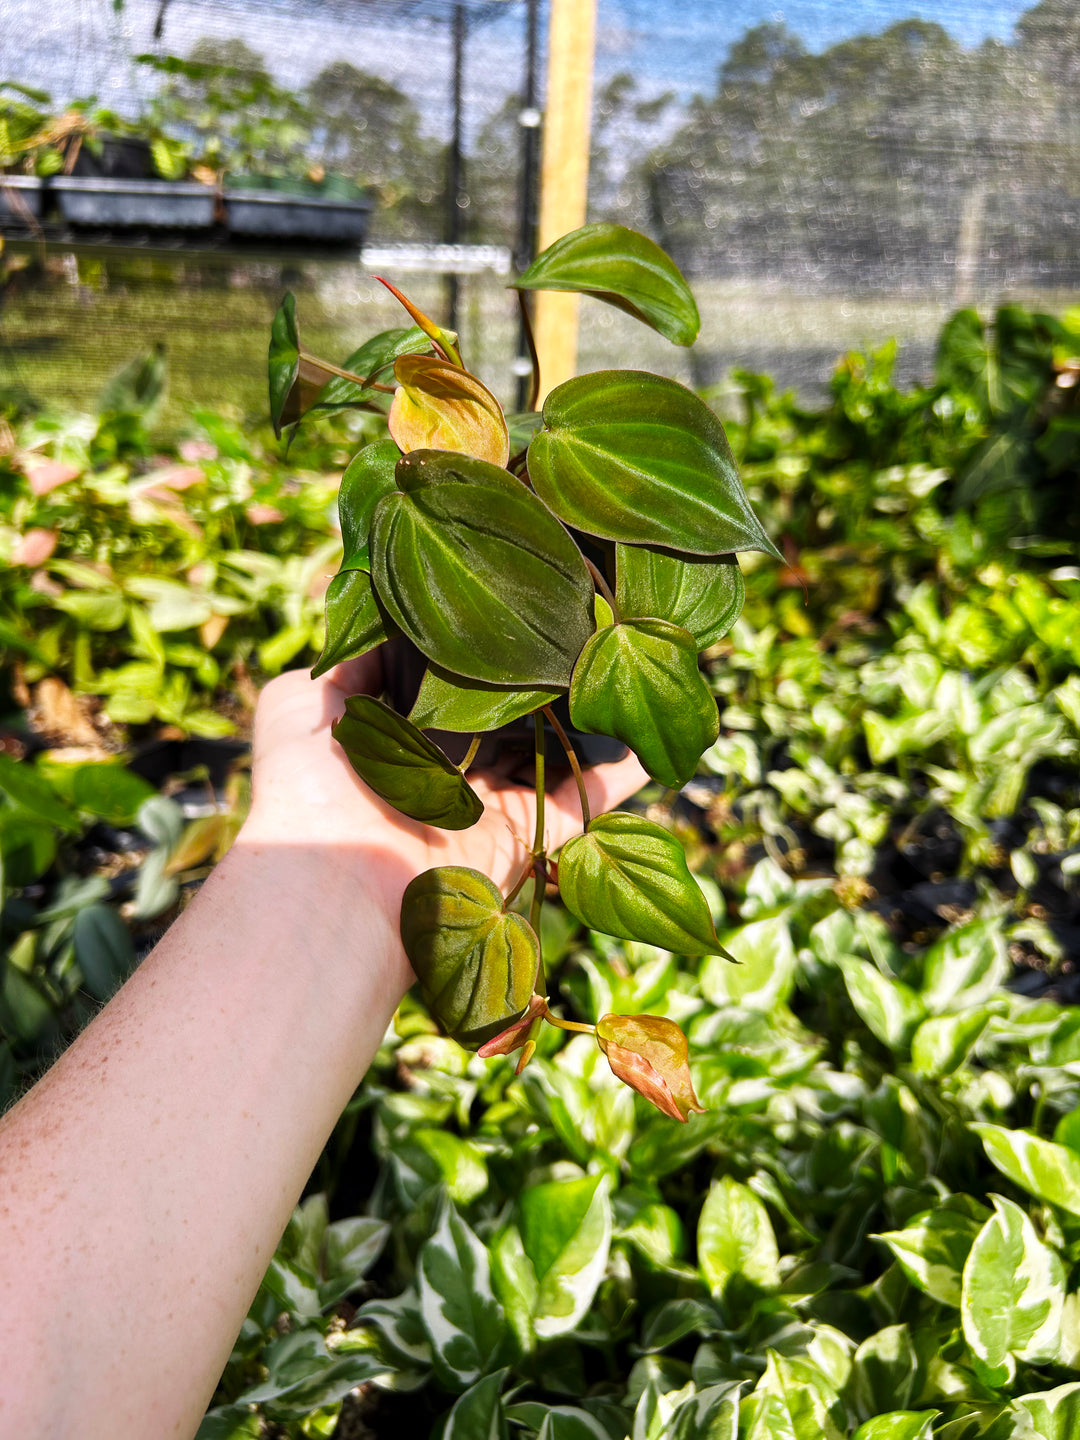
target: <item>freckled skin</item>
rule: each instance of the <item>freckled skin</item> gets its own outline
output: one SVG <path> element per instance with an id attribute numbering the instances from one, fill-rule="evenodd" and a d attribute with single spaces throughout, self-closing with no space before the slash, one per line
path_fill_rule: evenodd
<path id="1" fill-rule="evenodd" d="M 0 1436 L 42 1440 L 157 1440 L 194 1435 L 276 1244 L 330 1131 L 370 1062 L 400 998 L 413 979 L 396 933 L 401 894 L 414 875 L 436 864 L 471 864 L 505 885 L 520 871 L 523 851 L 514 834 L 531 834 L 534 818 L 530 792 L 480 776 L 474 782 L 488 809 L 475 828 L 450 835 L 402 820 L 364 788 L 329 737 L 347 694 L 380 689 L 377 657 L 370 655 L 334 676 L 285 675 L 267 687 L 256 717 L 254 809 L 236 845 L 156 949 L 49 1072 L 0 1122 Z M 588 775 L 594 814 L 612 807 L 643 784 L 643 771 L 632 758 Z M 547 796 L 548 836 L 554 848 L 581 828 L 576 790 L 571 779 Z"/>

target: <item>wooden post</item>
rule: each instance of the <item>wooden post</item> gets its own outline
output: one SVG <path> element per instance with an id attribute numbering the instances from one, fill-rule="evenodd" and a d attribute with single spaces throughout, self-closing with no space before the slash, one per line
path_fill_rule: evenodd
<path id="1" fill-rule="evenodd" d="M 596 0 L 551 0 L 550 9 L 546 99 L 543 131 L 538 245 L 541 250 L 565 233 L 585 224 L 589 167 L 596 10 Z M 576 373 L 579 295 L 544 291 L 536 292 L 534 325 L 541 372 L 541 397 Z"/>

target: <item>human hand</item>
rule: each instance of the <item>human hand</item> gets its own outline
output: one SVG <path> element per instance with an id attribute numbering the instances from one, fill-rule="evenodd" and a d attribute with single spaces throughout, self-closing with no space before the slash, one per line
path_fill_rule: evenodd
<path id="1" fill-rule="evenodd" d="M 466 865 L 480 870 L 504 890 L 520 873 L 532 841 L 536 808 L 533 790 L 488 771 L 470 771 L 468 779 L 486 808 L 478 824 L 464 831 L 445 831 L 407 819 L 375 795 L 355 774 L 332 736 L 329 727 L 343 714 L 346 697 L 359 693 L 378 694 L 381 682 L 381 663 L 377 650 L 314 681 L 301 671 L 289 672 L 268 683 L 261 694 L 256 714 L 254 745 L 254 805 L 244 836 L 271 843 L 322 847 L 357 859 L 357 879 L 374 885 L 396 921 L 402 892 L 413 876 L 437 865 Z M 647 782 L 647 775 L 634 756 L 585 772 L 585 784 L 593 814 L 613 808 Z M 545 826 L 548 848 L 554 851 L 582 828 L 577 785 L 569 775 L 545 797 Z"/>

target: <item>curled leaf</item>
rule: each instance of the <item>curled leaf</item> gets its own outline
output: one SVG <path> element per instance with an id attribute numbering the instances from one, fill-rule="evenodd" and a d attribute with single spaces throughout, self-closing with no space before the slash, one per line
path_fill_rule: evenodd
<path id="1" fill-rule="evenodd" d="M 460 354 L 458 350 L 458 334 L 439 325 L 418 308 L 408 297 L 383 277 L 375 276 L 377 280 L 394 295 L 415 322 L 417 327 L 439 347 L 452 362 L 460 365 Z"/>
<path id="2" fill-rule="evenodd" d="M 569 700 L 572 723 L 581 731 L 607 735 L 623 741 L 634 750 L 652 777 L 667 786 L 680 787 L 692 777 L 704 750 L 716 741 L 720 729 L 716 702 L 699 670 L 696 641 L 689 632 L 664 620 L 647 618 L 625 621 L 597 631 L 585 645 L 573 671 Z"/>
<path id="3" fill-rule="evenodd" d="M 524 1015 L 532 1002 L 540 955 L 538 938 L 523 916 L 504 910 L 502 893 L 483 873 L 466 867 L 444 866 L 425 871 L 408 885 L 403 896 L 400 927 L 403 944 L 432 1012 L 450 1035 L 467 1048 L 476 1048 L 502 1035 Z"/>
<path id="4" fill-rule="evenodd" d="M 672 1119 L 685 1122 L 691 1113 L 705 1113 L 695 1093 L 689 1068 L 688 1043 L 680 1028 L 672 1020 L 652 1015 L 625 1015 L 607 1014 L 598 1021 L 596 1029 L 598 1043 L 614 1074 Z"/>
<path id="5" fill-rule="evenodd" d="M 582 292 L 613 305 L 645 323 L 676 344 L 686 346 L 695 342 L 700 326 L 699 313 L 691 291 L 676 265 L 653 240 L 624 226 L 603 222 L 586 225 L 554 241 L 513 284 L 518 289 Z"/>
<path id="6" fill-rule="evenodd" d="M 443 752 L 406 719 L 385 704 L 369 696 L 359 695 L 348 698 L 345 713 L 332 727 L 332 735 L 344 751 L 354 771 L 379 796 L 409 818 L 451 830 L 467 829 L 479 820 L 484 806 L 464 777 Z"/>
<path id="7" fill-rule="evenodd" d="M 391 408 L 388 423 L 391 436 L 403 452 L 427 449 L 465 454 L 503 468 L 509 459 L 509 437 L 505 418 L 498 401 L 474 375 L 451 363 L 431 356 L 405 355 L 395 361 L 394 374 L 399 383 Z"/>

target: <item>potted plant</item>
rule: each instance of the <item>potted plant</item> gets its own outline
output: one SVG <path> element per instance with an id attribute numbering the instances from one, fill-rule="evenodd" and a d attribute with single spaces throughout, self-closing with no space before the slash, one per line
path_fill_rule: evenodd
<path id="1" fill-rule="evenodd" d="M 224 182 L 224 205 L 228 227 L 233 234 L 271 239 L 302 239 L 360 247 L 366 235 L 371 208 L 370 198 L 363 188 L 340 176 L 316 178 L 226 175 Z"/>
<path id="2" fill-rule="evenodd" d="M 720 421 L 699 397 L 673 380 L 640 371 L 612 369 L 576 377 L 550 392 L 541 412 L 507 418 L 490 390 L 464 366 L 457 339 L 399 295 L 415 324 L 373 337 L 340 368 L 300 349 L 293 296 L 287 295 L 274 320 L 269 353 L 270 409 L 278 433 L 311 410 L 389 403 L 388 438 L 361 448 L 344 474 L 338 499 L 345 557 L 326 595 L 326 646 L 313 674 L 402 636 L 426 659 L 420 690 L 407 715 L 386 700 L 355 695 L 332 731 L 356 773 L 382 798 L 413 820 L 458 830 L 476 823 L 483 805 L 466 777 L 483 737 L 527 716 L 533 731 L 538 824 L 518 879 L 505 896 L 479 871 L 450 865 L 428 870 L 407 886 L 401 912 L 401 937 L 433 1014 L 452 1037 L 485 1056 L 519 1050 L 526 1064 L 542 1024 L 593 1031 L 614 1072 L 678 1121 L 700 1108 L 689 1076 L 686 1039 L 672 1020 L 650 1015 L 605 1015 L 594 1028 L 562 1020 L 548 1005 L 538 917 L 550 885 L 581 924 L 610 935 L 657 945 L 683 955 L 722 954 L 706 901 L 673 834 L 636 812 L 591 815 L 577 752 L 554 708 L 562 700 L 577 731 L 608 736 L 632 748 L 655 781 L 674 788 L 687 782 L 719 732 L 718 711 L 698 664 L 699 652 L 724 635 L 742 609 L 743 589 L 735 552 L 754 548 L 780 557 L 749 505 Z M 552 245 L 514 283 L 518 290 L 577 290 L 618 306 L 680 345 L 692 344 L 700 325 L 696 305 L 681 273 L 653 241 L 619 225 L 586 225 Z M 550 731 L 579 783 L 583 830 L 553 857 L 544 846 L 543 803 Z M 458 764 L 434 741 L 432 730 L 473 736 Z M 527 917 L 513 906 L 529 882 L 533 890 Z"/>

